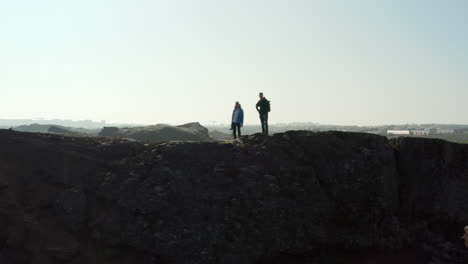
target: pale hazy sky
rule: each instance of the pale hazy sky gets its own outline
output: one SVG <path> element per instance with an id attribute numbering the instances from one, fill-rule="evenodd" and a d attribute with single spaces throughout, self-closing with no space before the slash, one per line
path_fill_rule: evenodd
<path id="1" fill-rule="evenodd" d="M 259 123 L 254 106 L 261 90 L 271 102 L 270 122 L 306 121 L 323 123 L 364 125 L 394 123 L 468 123 L 468 0 L 200 0 L 0 0 L 0 118 L 45 118 L 105 120 L 111 122 L 148 123 L 182 123 L 191 121 L 228 123 L 235 100 L 240 102 L 244 108 L 247 123 Z"/>

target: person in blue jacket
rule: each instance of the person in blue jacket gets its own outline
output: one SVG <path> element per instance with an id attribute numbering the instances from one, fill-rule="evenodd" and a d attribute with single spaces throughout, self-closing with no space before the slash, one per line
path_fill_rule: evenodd
<path id="1" fill-rule="evenodd" d="M 237 133 L 240 138 L 241 134 L 241 128 L 243 125 L 244 117 L 244 113 L 242 108 L 238 101 L 235 103 L 235 107 L 232 114 L 232 121 L 231 128 L 233 131 L 233 135 L 235 140 L 237 137 L 236 132 L 239 132 Z"/>

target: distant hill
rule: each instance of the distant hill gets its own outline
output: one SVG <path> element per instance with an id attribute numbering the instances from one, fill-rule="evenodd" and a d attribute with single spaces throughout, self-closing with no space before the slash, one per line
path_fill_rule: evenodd
<path id="1" fill-rule="evenodd" d="M 53 126 L 55 126 L 51 124 L 33 124 L 29 125 L 23 125 L 16 127 L 15 127 L 12 129 L 16 131 L 27 132 L 38 132 L 45 133 L 49 132 L 49 128 Z"/>
<path id="2" fill-rule="evenodd" d="M 97 136 L 99 132 L 99 130 L 93 129 L 89 129 L 70 127 L 66 127 L 58 125 L 52 124 L 33 124 L 29 125 L 23 125 L 16 127 L 13 128 L 14 131 L 29 132 L 52 133 L 58 133 L 74 135 L 84 135 Z"/>
<path id="3" fill-rule="evenodd" d="M 57 133 L 64 134 L 75 135 L 79 135 L 80 133 L 71 130 L 64 127 L 58 126 L 51 126 L 48 130 L 49 133 Z"/>
<path id="4" fill-rule="evenodd" d="M 25 125 L 38 124 L 45 125 L 52 124 L 64 127 L 77 127 L 89 129 L 102 129 L 106 121 L 97 122 L 90 120 L 71 120 L 49 119 L 0 119 L 0 127 L 15 127 Z"/>
<path id="5" fill-rule="evenodd" d="M 121 128 L 115 127 L 104 127 L 99 136 L 111 137 L 128 138 L 140 141 L 158 142 L 173 141 L 214 141 L 209 135 L 207 129 L 197 122 L 176 126 L 174 126 L 161 124 L 148 126 Z"/>

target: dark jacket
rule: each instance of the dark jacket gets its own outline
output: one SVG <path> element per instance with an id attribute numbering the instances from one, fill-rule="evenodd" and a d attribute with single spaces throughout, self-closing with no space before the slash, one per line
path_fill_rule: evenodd
<path id="1" fill-rule="evenodd" d="M 256 105 L 257 110 L 261 113 L 259 114 L 268 114 L 266 113 L 270 112 L 269 101 L 264 97 L 258 101 Z"/>

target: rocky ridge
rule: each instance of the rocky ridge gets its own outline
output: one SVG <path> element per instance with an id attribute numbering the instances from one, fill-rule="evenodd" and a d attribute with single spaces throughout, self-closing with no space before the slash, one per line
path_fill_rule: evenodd
<path id="1" fill-rule="evenodd" d="M 157 144 L 147 144 L 120 139 L 67 136 L 55 134 L 39 134 L 0 130 L 0 263 L 58 263 L 324 263 L 466 263 L 468 258 L 461 236 L 468 219 L 468 146 L 430 139 L 404 138 L 389 140 L 380 136 L 356 133 L 291 131 L 268 137 L 259 134 L 242 138 L 242 141 L 210 142 L 169 142 Z"/>
<path id="2" fill-rule="evenodd" d="M 189 123 L 183 125 L 175 126 L 161 124 L 149 126 L 123 128 L 113 127 L 104 127 L 98 136 L 102 136 L 118 138 L 127 138 L 145 142 L 154 142 L 177 141 L 213 141 L 210 137 L 207 129 L 197 122 Z"/>

